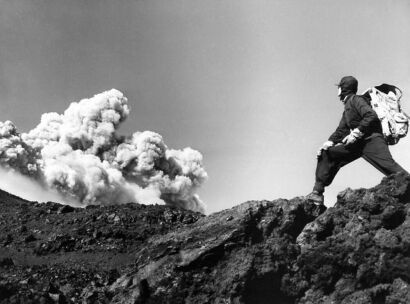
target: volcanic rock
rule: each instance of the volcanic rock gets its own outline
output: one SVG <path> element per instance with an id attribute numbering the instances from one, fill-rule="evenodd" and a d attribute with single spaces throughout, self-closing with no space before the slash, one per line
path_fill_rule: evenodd
<path id="1" fill-rule="evenodd" d="M 44 204 L 29 202 L 0 191 L 0 245 L 0 303 L 136 303 L 305 303 L 333 303 L 337 304 L 358 303 L 410 303 L 410 177 L 404 173 L 384 178 L 380 185 L 370 189 L 346 190 L 339 194 L 336 204 L 331 208 L 319 207 L 299 197 L 290 200 L 280 199 L 273 201 L 250 201 L 229 209 L 207 216 L 167 206 L 128 204 L 111 206 L 93 206 L 82 209 L 62 206 L 51 202 Z"/>

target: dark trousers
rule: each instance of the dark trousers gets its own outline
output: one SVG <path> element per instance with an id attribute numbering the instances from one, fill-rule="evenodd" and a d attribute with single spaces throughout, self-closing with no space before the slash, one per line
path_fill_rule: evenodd
<path id="1" fill-rule="evenodd" d="M 330 185 L 340 168 L 353 161 L 361 157 L 362 157 L 385 175 L 405 171 L 402 167 L 393 160 L 387 144 L 382 135 L 376 135 L 376 136 L 368 139 L 364 139 L 348 146 L 342 145 L 338 145 L 331 147 L 326 151 L 322 151 L 322 153 L 318 160 L 316 171 L 316 180 L 314 189 L 320 193 L 323 193 L 326 186 Z"/>

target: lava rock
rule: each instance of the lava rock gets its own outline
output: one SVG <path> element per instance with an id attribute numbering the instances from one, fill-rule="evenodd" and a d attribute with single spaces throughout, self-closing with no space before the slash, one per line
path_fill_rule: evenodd
<path id="1" fill-rule="evenodd" d="M 65 205 L 61 207 L 57 210 L 57 214 L 63 214 L 67 213 L 72 212 L 76 209 L 74 207 L 67 205 Z"/>
<path id="2" fill-rule="evenodd" d="M 272 201 L 250 201 L 208 216 L 168 206 L 129 204 L 106 206 L 91 206 L 81 209 L 49 202 L 45 204 L 29 202 L 0 191 L 0 245 L 0 303 L 222 303 L 251 304 L 287 303 L 309 304 L 385 303 L 389 304 L 410 303 L 410 177 L 404 173 L 385 177 L 380 184 L 370 189 L 347 189 L 339 194 L 336 204 L 327 210 L 299 197 L 290 200 L 280 199 Z"/>
<path id="3" fill-rule="evenodd" d="M 11 258 L 8 257 L 0 259 L 0 267 L 9 266 L 13 266 L 14 264 L 14 262 Z"/>

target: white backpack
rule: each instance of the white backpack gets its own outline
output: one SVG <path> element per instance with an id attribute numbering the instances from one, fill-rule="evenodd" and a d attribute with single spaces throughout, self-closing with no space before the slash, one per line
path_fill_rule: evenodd
<path id="1" fill-rule="evenodd" d="M 400 100 L 402 96 L 402 91 L 398 88 L 392 85 L 382 84 L 382 85 L 370 88 L 362 95 L 370 102 L 373 109 L 377 114 L 381 122 L 384 137 L 389 145 L 394 145 L 403 137 L 407 136 L 409 125 L 409 116 L 402 111 Z"/>

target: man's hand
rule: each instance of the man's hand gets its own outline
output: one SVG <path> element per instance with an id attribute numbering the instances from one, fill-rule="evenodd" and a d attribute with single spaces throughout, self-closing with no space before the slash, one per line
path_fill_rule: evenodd
<path id="1" fill-rule="evenodd" d="M 317 152 L 317 157 L 319 158 L 321 155 L 323 150 L 327 150 L 334 145 L 334 142 L 330 141 L 326 141 L 320 148 Z"/>
<path id="2" fill-rule="evenodd" d="M 363 133 L 357 128 L 353 130 L 351 130 L 350 134 L 345 137 L 342 141 L 343 144 L 346 145 L 350 145 L 354 143 L 363 136 Z"/>

